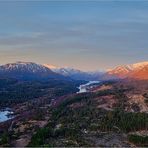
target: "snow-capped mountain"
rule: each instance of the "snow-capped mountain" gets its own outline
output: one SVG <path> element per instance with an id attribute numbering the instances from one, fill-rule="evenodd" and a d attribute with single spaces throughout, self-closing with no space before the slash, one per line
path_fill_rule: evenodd
<path id="1" fill-rule="evenodd" d="M 106 74 L 111 77 L 118 78 L 129 78 L 144 79 L 148 79 L 148 62 L 143 62 L 134 64 L 119 66 L 113 69 L 109 70 L 108 70 Z"/>
<path id="2" fill-rule="evenodd" d="M 0 66 L 0 77 L 8 77 L 28 80 L 35 79 L 51 79 L 49 78 L 56 79 L 65 79 L 84 80 L 88 80 L 86 81 L 93 80 L 99 80 L 118 79 L 128 78 L 143 79 L 148 79 L 148 62 L 143 62 L 134 64 L 119 66 L 107 71 L 106 73 L 102 72 L 84 72 L 80 70 L 64 67 L 66 68 L 60 68 L 52 65 L 46 64 L 42 65 L 31 62 L 18 62 L 14 63 L 11 63 Z"/>
<path id="3" fill-rule="evenodd" d="M 52 65 L 46 64 L 44 64 L 42 65 L 31 62 L 18 62 L 14 63 L 10 63 L 3 65 L 0 66 L 0 77 L 5 77 L 21 79 L 26 80 L 43 79 L 47 80 L 46 79 L 52 78 L 56 79 L 77 80 L 88 80 L 86 81 L 92 80 L 96 80 L 97 77 L 98 79 L 99 73 L 96 78 L 96 72 L 94 76 L 94 73 L 84 72 L 76 69 L 70 68 L 64 67 L 66 68 L 60 68 Z"/>
<path id="4" fill-rule="evenodd" d="M 26 79 L 24 80 L 31 79 L 39 79 L 56 78 L 62 78 L 64 77 L 58 74 L 53 72 L 53 71 L 46 67 L 42 65 L 30 62 L 17 62 L 15 63 L 11 63 L 4 65 L 0 66 L 0 76 L 3 77 L 8 77 L 22 79 Z"/>
<path id="5" fill-rule="evenodd" d="M 42 65 L 52 70 L 52 69 L 56 69 L 59 68 L 53 65 L 48 64 L 44 64 Z"/>
<path id="6" fill-rule="evenodd" d="M 71 68 L 58 68 L 56 69 L 52 69 L 53 71 L 66 76 L 73 75 L 81 74 L 85 74 L 86 73 L 79 70 Z"/>
<path id="7" fill-rule="evenodd" d="M 5 65 L 0 66 L 0 70 L 3 71 L 8 72 L 20 70 L 18 71 L 25 71 L 26 73 L 26 71 L 34 73 L 37 72 L 46 72 L 50 70 L 45 67 L 41 65 L 35 63 L 29 62 L 19 62 L 21 61 L 14 63 L 9 63 Z"/>
<path id="8" fill-rule="evenodd" d="M 51 69 L 52 71 L 62 75 L 65 76 L 69 77 L 75 80 L 88 80 L 86 81 L 91 80 L 97 80 L 95 79 L 99 80 L 100 79 L 100 75 L 102 75 L 102 73 L 98 71 L 96 72 L 86 72 L 76 69 L 67 67 L 61 68 L 48 64 L 44 64 L 45 67 L 46 65 L 46 67 Z"/>

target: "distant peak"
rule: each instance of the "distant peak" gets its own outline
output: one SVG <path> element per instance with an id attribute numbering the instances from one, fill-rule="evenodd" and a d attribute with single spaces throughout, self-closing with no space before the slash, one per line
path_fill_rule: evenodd
<path id="1" fill-rule="evenodd" d="M 125 65 L 118 66 L 113 69 L 112 69 L 106 72 L 108 73 L 108 74 L 117 76 L 118 77 L 122 78 L 129 77 L 143 79 L 148 79 L 148 61 L 144 61 L 146 62 L 141 62 L 133 64 Z"/>
<path id="2" fill-rule="evenodd" d="M 59 67 L 49 64 L 44 64 L 42 65 L 50 69 L 57 69 Z"/>
<path id="3" fill-rule="evenodd" d="M 16 61 L 16 63 L 21 64 L 31 63 L 33 62 L 28 62 L 20 61 Z"/>
<path id="4" fill-rule="evenodd" d="M 108 69 L 107 71 L 111 71 L 117 69 L 121 69 L 130 70 L 141 67 L 148 65 L 148 61 L 143 61 L 145 62 L 140 62 L 132 64 L 122 65 L 120 65 L 112 69 Z"/>
<path id="5" fill-rule="evenodd" d="M 145 66 L 148 65 L 148 61 L 144 61 L 146 62 L 141 62 L 133 64 L 134 68 L 135 67 Z"/>

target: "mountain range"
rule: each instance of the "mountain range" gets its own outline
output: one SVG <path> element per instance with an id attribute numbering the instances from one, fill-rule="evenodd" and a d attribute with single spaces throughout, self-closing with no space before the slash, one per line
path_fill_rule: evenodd
<path id="1" fill-rule="evenodd" d="M 42 65 L 31 62 L 19 62 L 21 61 L 14 63 L 10 63 L 0 66 L 0 77 L 4 77 L 13 78 L 24 80 L 39 80 L 56 79 L 67 79 L 62 75 L 60 75 L 54 72 L 48 68 Z"/>
<path id="2" fill-rule="evenodd" d="M 44 64 L 44 66 L 50 69 L 54 72 L 64 76 L 69 77 L 75 80 L 92 80 L 101 79 L 101 78 L 104 73 L 104 72 L 97 71 L 95 72 L 86 72 L 76 69 L 68 67 L 65 67 L 61 68 L 48 64 Z"/>
<path id="3" fill-rule="evenodd" d="M 128 65 L 124 65 L 118 66 L 105 72 L 99 72 L 101 71 L 93 72 L 86 72 L 79 70 L 65 67 L 61 68 L 48 64 L 44 64 L 42 65 L 31 62 L 18 62 L 14 63 L 11 63 L 3 65 L 0 66 L 0 77 L 8 77 L 21 79 L 26 80 L 34 80 L 39 79 L 37 80 L 43 79 L 41 80 L 52 79 L 65 79 L 84 80 L 99 80 L 118 79 L 123 79 L 127 78 L 138 79 L 148 79 L 148 62 L 144 62 L 133 64 Z"/>
<path id="4" fill-rule="evenodd" d="M 141 79 L 148 79 L 148 62 L 143 62 L 134 64 L 120 66 L 113 68 L 115 69 L 108 70 L 106 73 L 107 76 L 111 78 L 111 77 L 116 78 L 123 78 L 121 79 L 126 78 Z"/>

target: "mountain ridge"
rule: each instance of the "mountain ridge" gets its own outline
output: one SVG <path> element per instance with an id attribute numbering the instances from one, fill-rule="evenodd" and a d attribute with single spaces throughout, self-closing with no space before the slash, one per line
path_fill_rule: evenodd
<path id="1" fill-rule="evenodd" d="M 55 79 L 65 79 L 65 77 L 54 72 L 50 69 L 40 64 L 38 64 L 31 62 L 22 62 L 21 61 L 14 63 L 10 63 L 3 65 L 0 66 L 0 76 L 3 77 L 7 77 L 20 79 L 25 80 L 38 80 Z"/>
<path id="2" fill-rule="evenodd" d="M 108 70 L 106 74 L 109 76 L 111 76 L 119 78 L 126 78 L 141 79 L 148 79 L 148 61 L 144 61 L 146 62 L 141 62 L 133 64 L 125 65 L 118 66 L 110 70 Z"/>
<path id="3" fill-rule="evenodd" d="M 38 79 L 57 78 L 70 78 L 76 80 L 99 80 L 118 79 L 132 78 L 135 79 L 148 79 L 148 61 L 136 63 L 134 64 L 121 65 L 114 68 L 106 71 L 107 72 L 99 72 L 101 71 L 93 72 L 87 72 L 72 68 L 66 67 L 61 68 L 53 65 L 47 64 L 38 64 L 31 62 L 27 62 L 17 61 L 19 62 L 5 64 L 0 66 L 0 76 L 16 77 L 22 79 L 26 79 L 24 78 L 31 79 Z"/>
<path id="4" fill-rule="evenodd" d="M 91 72 L 81 71 L 81 70 L 73 68 L 67 67 L 58 67 L 48 64 L 44 64 L 44 66 L 48 67 L 46 68 L 51 68 L 52 71 L 56 73 L 60 74 L 64 76 L 70 77 L 75 80 L 95 80 L 101 78 L 101 75 L 104 73 L 99 71 Z"/>

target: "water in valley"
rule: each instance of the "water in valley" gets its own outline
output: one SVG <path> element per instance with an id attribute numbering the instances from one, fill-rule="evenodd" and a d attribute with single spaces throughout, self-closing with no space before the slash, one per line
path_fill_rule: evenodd
<path id="1" fill-rule="evenodd" d="M 9 110 L 4 110 L 0 111 L 0 122 L 3 122 L 13 118 L 11 115 L 12 113 L 13 115 L 13 112 Z"/>
<path id="2" fill-rule="evenodd" d="M 80 85 L 78 88 L 79 88 L 79 91 L 76 93 L 81 93 L 88 92 L 88 88 L 93 85 L 100 83 L 100 81 L 89 81 L 88 83 Z"/>

